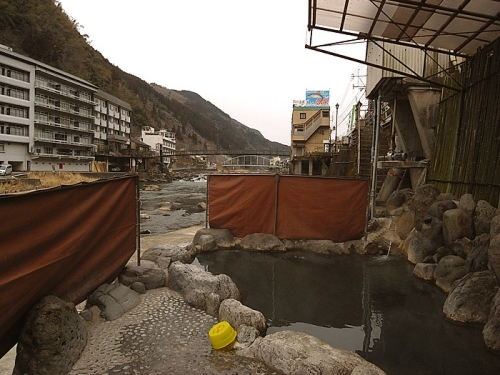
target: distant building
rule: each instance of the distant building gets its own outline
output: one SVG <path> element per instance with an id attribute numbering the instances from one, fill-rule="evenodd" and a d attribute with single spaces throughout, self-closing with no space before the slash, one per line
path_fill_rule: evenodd
<path id="1" fill-rule="evenodd" d="M 90 162 L 94 160 L 92 121 L 93 94 L 97 91 L 97 87 L 77 77 L 14 52 L 8 47 L 0 46 L 0 161 L 12 164 L 15 171 L 23 170 L 42 171 L 88 171 Z"/>
<path id="2" fill-rule="evenodd" d="M 130 155 L 124 150 L 130 147 L 130 116 L 131 108 L 129 104 L 104 92 L 94 85 L 80 78 L 35 60 L 13 52 L 11 48 L 0 45 L 0 163 L 12 164 L 14 171 L 64 171 L 79 172 L 95 170 L 104 171 L 111 169 L 129 170 L 131 166 Z"/>
<path id="3" fill-rule="evenodd" d="M 176 144 L 175 133 L 166 130 L 162 130 L 156 131 L 151 127 L 147 126 L 142 128 L 142 132 L 141 133 L 143 142 L 151 146 L 151 149 L 156 152 L 157 156 L 161 159 L 161 161 L 166 167 L 170 168 L 173 163 L 173 159 L 171 155 L 175 152 Z"/>
<path id="4" fill-rule="evenodd" d="M 103 169 L 109 171 L 113 170 L 128 171 L 132 169 L 129 149 L 131 144 L 130 140 L 131 124 L 131 108 L 130 104 L 103 91 L 99 90 L 94 96 L 95 100 L 93 128 L 94 132 L 94 141 L 96 148 L 95 162 L 102 164 L 95 169 Z"/>
<path id="5" fill-rule="evenodd" d="M 306 100 L 300 100 L 294 101 L 292 115 L 290 171 L 293 174 L 320 175 L 325 175 L 328 170 L 332 155 L 330 151 L 331 140 L 330 135 L 330 116 L 329 95 L 329 91 L 308 91 L 306 94 Z"/>

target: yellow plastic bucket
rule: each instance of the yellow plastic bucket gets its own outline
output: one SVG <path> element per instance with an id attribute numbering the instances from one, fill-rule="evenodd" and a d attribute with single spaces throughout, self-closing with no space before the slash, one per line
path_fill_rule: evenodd
<path id="1" fill-rule="evenodd" d="M 225 347 L 233 343 L 235 339 L 237 334 L 235 330 L 231 326 L 228 322 L 222 321 L 212 327 L 209 332 L 209 337 L 211 342 L 214 349 L 220 349 Z"/>

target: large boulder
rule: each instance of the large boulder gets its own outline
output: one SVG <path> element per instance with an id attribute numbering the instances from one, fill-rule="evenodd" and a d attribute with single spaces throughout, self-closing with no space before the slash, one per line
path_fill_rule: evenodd
<path id="1" fill-rule="evenodd" d="M 482 332 L 484 341 L 487 348 L 495 353 L 500 354 L 500 290 L 498 290 L 492 300 L 490 312 L 487 322 L 484 327 Z"/>
<path id="2" fill-rule="evenodd" d="M 500 285 L 500 233 L 490 240 L 490 243 L 488 249 L 488 257 L 489 267 L 495 274 L 498 285 Z"/>
<path id="3" fill-rule="evenodd" d="M 204 228 L 197 231 L 193 239 L 193 246 L 201 246 L 200 241 L 200 237 L 204 235 L 208 235 L 212 236 L 216 243 L 218 248 L 235 248 L 235 238 L 229 230 L 225 229 L 220 229 Z"/>
<path id="4" fill-rule="evenodd" d="M 33 306 L 26 316 L 19 338 L 13 375 L 27 374 L 32 375 L 64 375 L 68 374 L 81 355 L 87 343 L 87 334 L 84 323 L 78 314 L 73 304 L 65 302 L 54 296 L 48 296 L 43 298 Z"/>
<path id="5" fill-rule="evenodd" d="M 407 210 L 398 218 L 395 227 L 396 234 L 403 240 L 405 240 L 414 227 L 415 223 L 415 216 L 413 211 L 409 210 Z"/>
<path id="6" fill-rule="evenodd" d="M 119 282 L 127 286 L 129 286 L 135 282 L 142 282 L 147 290 L 163 287 L 167 284 L 167 271 L 160 268 L 155 262 L 144 260 L 139 265 L 129 264 L 123 269 L 118 278 Z"/>
<path id="7" fill-rule="evenodd" d="M 279 238 L 271 234 L 257 233 L 253 233 L 255 234 L 250 234 L 241 239 L 240 244 L 241 248 L 246 250 L 267 251 L 284 251 L 286 250 L 284 245 Z"/>
<path id="8" fill-rule="evenodd" d="M 475 235 L 477 236 L 485 233 L 489 234 L 491 226 L 492 219 L 500 213 L 500 210 L 490 205 L 487 201 L 479 200 L 476 206 L 474 220 L 474 225 Z"/>
<path id="9" fill-rule="evenodd" d="M 464 194 L 460 199 L 458 206 L 458 208 L 460 208 L 464 210 L 472 217 L 474 216 L 476 207 L 476 203 L 473 198 L 472 194 Z"/>
<path id="10" fill-rule="evenodd" d="M 423 223 L 421 229 L 421 244 L 424 257 L 433 256 L 438 248 L 444 245 L 443 234 L 443 222 L 435 217 L 428 217 Z"/>
<path id="11" fill-rule="evenodd" d="M 393 192 L 389 197 L 386 202 L 386 208 L 387 212 L 390 212 L 409 203 L 413 197 L 414 191 L 410 189 L 401 189 Z"/>
<path id="12" fill-rule="evenodd" d="M 349 250 L 343 243 L 339 243 L 329 240 L 305 240 L 301 242 L 301 249 L 307 251 L 323 254 L 337 254 L 335 255 L 344 254 L 348 254 Z"/>
<path id="13" fill-rule="evenodd" d="M 490 242 L 490 238 L 489 234 L 484 233 L 479 236 L 475 237 L 473 241 L 471 241 L 470 251 L 466 255 L 467 268 L 467 272 L 473 272 L 484 271 L 488 269 L 488 250 Z"/>
<path id="14" fill-rule="evenodd" d="M 120 283 L 115 283 L 111 284 L 102 284 L 88 297 L 86 309 L 92 306 L 97 306 L 101 311 L 101 317 L 109 321 L 117 319 L 127 312 L 133 309 L 140 302 L 140 298 L 136 292 Z"/>
<path id="15" fill-rule="evenodd" d="M 460 279 L 465 276 L 466 272 L 466 263 L 464 259 L 458 256 L 453 255 L 449 255 L 442 258 L 439 262 L 435 273 L 436 285 L 444 291 L 448 293 L 453 285 L 454 282 Z"/>
<path id="16" fill-rule="evenodd" d="M 406 254 L 409 261 L 414 264 L 421 263 L 425 258 L 424 250 L 422 244 L 422 233 L 419 231 L 413 230 L 406 239 L 404 243 L 404 251 Z"/>
<path id="17" fill-rule="evenodd" d="M 162 245 L 157 245 L 148 249 L 141 255 L 141 259 L 155 262 L 159 267 L 163 269 L 167 269 L 171 262 L 179 261 L 183 263 L 192 263 L 196 256 L 196 250 L 191 246 Z"/>
<path id="18" fill-rule="evenodd" d="M 196 243 L 198 244 L 193 248 L 199 248 L 200 251 L 209 251 L 216 250 L 217 248 L 217 243 L 213 235 L 202 235 L 200 236 L 199 236 Z"/>
<path id="19" fill-rule="evenodd" d="M 443 215 L 443 235 L 445 244 L 449 244 L 458 239 L 465 237 L 472 239 L 473 237 L 473 225 L 472 218 L 465 210 L 458 208 L 460 209 L 453 209 L 446 211 Z"/>
<path id="20" fill-rule="evenodd" d="M 226 321 L 236 330 L 241 326 L 248 326 L 253 327 L 258 330 L 261 335 L 265 335 L 267 329 L 266 320 L 263 314 L 244 305 L 240 302 L 234 299 L 226 299 L 221 302 L 219 310 L 219 321 Z"/>
<path id="21" fill-rule="evenodd" d="M 490 271 L 483 271 L 468 274 L 464 277 L 451 289 L 443 307 L 443 312 L 448 320 L 457 323 L 485 324 L 489 315 L 491 302 L 498 289 L 493 273 Z"/>
<path id="22" fill-rule="evenodd" d="M 492 238 L 499 234 L 500 234 L 500 215 L 496 215 L 491 221 L 490 230 L 490 238 Z"/>
<path id="23" fill-rule="evenodd" d="M 382 370 L 364 359 L 356 353 L 347 350 L 334 348 L 314 337 L 301 332 L 287 331 L 282 331 L 258 338 L 249 347 L 237 351 L 238 355 L 256 359 L 285 374 L 310 374 L 333 375 L 343 374 L 350 375 L 377 375 L 386 374 Z"/>
<path id="24" fill-rule="evenodd" d="M 415 265 L 413 272 L 414 275 L 419 278 L 426 281 L 434 281 L 435 279 L 435 271 L 437 267 L 437 263 L 419 263 Z"/>
<path id="25" fill-rule="evenodd" d="M 455 202 L 451 200 L 438 200 L 432 204 L 429 208 L 428 213 L 431 216 L 441 220 L 443 219 L 443 214 L 448 210 L 457 208 L 457 206 Z"/>
<path id="26" fill-rule="evenodd" d="M 415 189 L 415 194 L 411 203 L 410 208 L 414 210 L 415 214 L 415 228 L 420 231 L 425 218 L 427 217 L 429 208 L 436 200 L 440 193 L 436 186 L 430 184 L 426 184 L 419 187 Z"/>
<path id="27" fill-rule="evenodd" d="M 230 277 L 224 274 L 214 275 L 194 265 L 186 264 L 179 262 L 173 262 L 169 268 L 169 273 L 168 286 L 172 289 L 179 292 L 187 302 L 193 306 L 206 311 L 208 307 L 212 313 L 214 309 L 213 304 L 226 299 L 230 298 L 239 300 L 240 296 L 238 289 Z M 221 298 L 216 298 L 212 293 L 217 295 Z M 211 302 L 207 306 L 207 299 Z"/>

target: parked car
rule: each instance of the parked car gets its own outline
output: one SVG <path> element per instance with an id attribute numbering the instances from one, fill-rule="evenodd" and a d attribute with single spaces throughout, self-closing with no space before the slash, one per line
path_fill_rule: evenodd
<path id="1" fill-rule="evenodd" d="M 8 164 L 1 164 L 0 167 L 0 175 L 8 175 L 12 173 L 12 165 Z"/>

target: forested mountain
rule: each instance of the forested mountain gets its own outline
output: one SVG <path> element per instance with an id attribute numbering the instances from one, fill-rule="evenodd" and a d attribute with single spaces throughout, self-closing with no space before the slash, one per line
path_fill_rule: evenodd
<path id="1" fill-rule="evenodd" d="M 132 107 L 132 136 L 139 137 L 141 126 L 151 126 L 157 129 L 166 129 L 176 133 L 178 148 L 196 149 L 233 148 L 260 149 L 277 149 L 287 150 L 288 146 L 266 140 L 259 131 L 250 128 L 240 123 L 194 92 L 170 90 L 155 84 L 149 84 L 140 78 L 127 73 L 111 63 L 87 42 L 88 35 L 80 35 L 80 26 L 76 20 L 69 17 L 56 0 L 1 0 L 0 5 L 0 44 L 11 47 L 14 51 L 45 63 L 82 78 L 115 96 L 130 103 Z"/>

